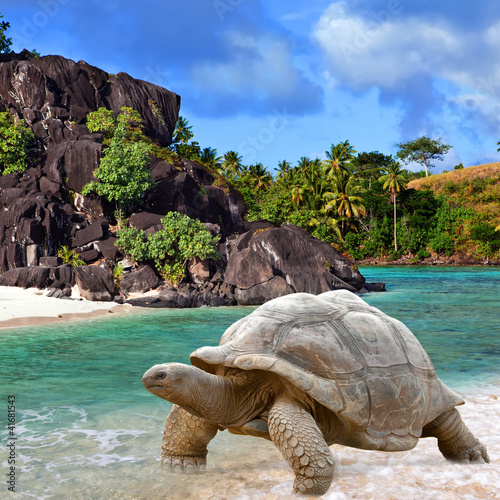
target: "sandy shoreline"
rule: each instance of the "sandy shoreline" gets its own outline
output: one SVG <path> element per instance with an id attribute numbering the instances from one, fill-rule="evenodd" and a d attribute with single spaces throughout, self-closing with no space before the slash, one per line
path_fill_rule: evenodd
<path id="1" fill-rule="evenodd" d="M 131 306 L 118 304 L 114 302 L 94 302 L 78 298 L 69 300 L 47 297 L 45 291 L 34 288 L 26 289 L 15 287 L 0 286 L 0 329 L 45 324 L 57 322 L 81 320 L 112 314 L 122 314 L 130 310 Z"/>

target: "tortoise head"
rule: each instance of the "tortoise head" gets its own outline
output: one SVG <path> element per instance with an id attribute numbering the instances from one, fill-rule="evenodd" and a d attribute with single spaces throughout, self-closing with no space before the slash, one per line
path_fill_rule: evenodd
<path id="1" fill-rule="evenodd" d="M 181 404 L 189 398 L 190 386 L 189 382 L 196 377 L 196 372 L 201 371 L 192 366 L 179 363 L 166 363 L 155 365 L 147 370 L 142 378 L 142 382 L 146 389 L 150 392 L 161 398 L 176 404 Z"/>

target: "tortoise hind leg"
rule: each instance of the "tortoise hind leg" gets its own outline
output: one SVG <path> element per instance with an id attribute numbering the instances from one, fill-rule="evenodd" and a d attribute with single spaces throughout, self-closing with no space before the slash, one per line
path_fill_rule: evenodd
<path id="1" fill-rule="evenodd" d="M 445 412 L 424 427 L 422 437 L 436 437 L 438 440 L 438 445 L 439 449 L 445 458 L 449 460 L 464 461 L 481 463 L 490 462 L 486 447 L 475 437 L 462 420 L 459 411 L 455 409 Z"/>
<path id="2" fill-rule="evenodd" d="M 219 427 L 201 418 L 195 416 L 191 414 L 177 405 L 173 405 L 167 420 L 163 436 L 161 455 L 161 459 L 162 465 L 168 466 L 171 470 L 180 472 L 189 471 L 195 472 L 204 470 L 206 466 L 207 445 L 216 434 Z"/>
<path id="3" fill-rule="evenodd" d="M 291 397 L 283 397 L 274 404 L 269 413 L 268 421 L 269 433 L 272 440 L 289 464 L 295 474 L 294 491 L 298 493 L 317 495 L 326 493 L 332 481 L 334 472 L 334 463 L 331 453 L 325 440 L 312 415 L 306 411 L 304 407 Z"/>

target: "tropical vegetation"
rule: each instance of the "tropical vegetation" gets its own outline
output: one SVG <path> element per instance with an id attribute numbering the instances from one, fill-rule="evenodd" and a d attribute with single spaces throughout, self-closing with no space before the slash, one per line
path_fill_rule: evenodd
<path id="1" fill-rule="evenodd" d="M 413 186 L 412 182 L 429 181 L 440 175 L 429 175 L 435 160 L 441 160 L 451 147 L 440 140 L 422 137 L 406 143 L 396 144 L 398 150 L 395 157 L 375 151 L 358 153 L 348 139 L 332 145 L 325 151 L 323 159 L 303 156 L 295 164 L 285 159 L 276 165 L 274 174 L 261 163 L 246 166 L 237 151 L 229 151 L 222 155 L 212 148 L 201 148 L 198 142 L 193 141 L 194 134 L 186 119 L 180 117 L 175 141 L 169 149 L 171 162 L 184 157 L 200 162 L 216 176 L 218 185 L 237 190 L 244 199 L 248 209 L 248 221 L 266 219 L 277 224 L 292 223 L 303 227 L 313 235 L 329 243 L 353 259 L 375 258 L 384 261 L 394 260 L 404 256 L 408 260 L 417 262 L 432 255 L 451 256 L 458 251 L 479 258 L 500 257 L 500 214 L 498 209 L 500 197 L 500 170 L 487 179 L 477 180 L 467 186 L 447 184 L 446 188 L 438 192 L 427 186 Z M 493 205 L 489 211 L 479 210 L 466 202 L 472 195 Z M 415 162 L 423 167 L 423 171 L 413 172 L 404 168 L 400 162 Z M 454 172 L 471 171 L 459 164 Z M 454 190 L 460 190 L 464 195 L 459 201 Z"/>

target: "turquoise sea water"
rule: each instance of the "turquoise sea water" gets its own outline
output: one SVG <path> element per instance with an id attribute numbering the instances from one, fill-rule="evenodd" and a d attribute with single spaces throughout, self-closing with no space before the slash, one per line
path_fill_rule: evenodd
<path id="1" fill-rule="evenodd" d="M 170 405 L 148 393 L 141 384 L 141 375 L 153 364 L 173 361 L 188 362 L 190 352 L 203 345 L 216 345 L 225 328 L 255 308 L 204 308 L 192 310 L 137 310 L 123 316 L 0 331 L 0 355 L 2 418 L 6 417 L 7 395 L 16 397 L 16 451 L 17 491 L 28 498 L 233 498 L 210 493 L 211 486 L 231 463 L 230 454 L 241 453 L 239 474 L 244 476 L 248 452 L 255 453 L 268 443 L 262 440 L 251 441 L 248 449 L 230 450 L 231 442 L 225 436 L 213 453 L 215 464 L 198 483 L 179 479 L 176 474 L 167 479 L 157 471 L 162 428 Z M 500 380 L 500 268 L 469 268 L 365 267 L 360 270 L 369 282 L 385 281 L 388 292 L 363 295 L 368 303 L 401 320 L 414 332 L 429 354 L 440 377 L 456 391 L 467 390 Z M 275 465 L 260 461 L 251 465 L 253 471 L 261 467 L 271 471 Z M 6 456 L 0 455 L 1 465 L 6 466 Z M 2 424 L 2 443 L 7 437 Z"/>

